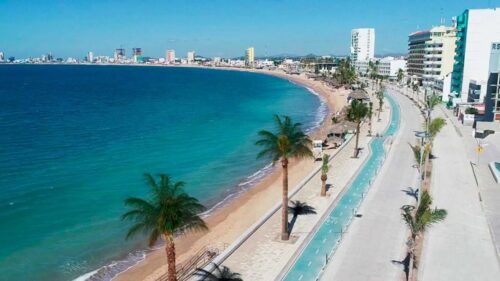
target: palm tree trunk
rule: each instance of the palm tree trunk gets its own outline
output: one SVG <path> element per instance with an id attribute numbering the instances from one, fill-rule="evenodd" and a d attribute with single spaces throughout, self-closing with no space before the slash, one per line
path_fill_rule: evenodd
<path id="1" fill-rule="evenodd" d="M 282 186 L 282 222 L 281 239 L 284 240 L 289 240 L 288 223 L 288 159 L 285 157 L 281 160 L 282 164 L 283 173 Z"/>
<path id="2" fill-rule="evenodd" d="M 322 185 L 321 192 L 321 196 L 326 196 L 326 185 L 327 175 L 322 175 L 321 177 Z"/>
<path id="3" fill-rule="evenodd" d="M 356 139 L 355 147 L 354 152 L 353 158 L 357 158 L 358 152 L 359 140 L 360 130 L 360 126 L 361 122 L 359 122 L 361 121 L 357 122 Z"/>
<path id="4" fill-rule="evenodd" d="M 380 122 L 381 121 L 380 116 L 381 112 L 381 108 L 379 108 L 378 113 L 378 121 Z"/>
<path id="5" fill-rule="evenodd" d="M 369 123 L 369 131 L 368 136 L 372 136 L 372 118 L 370 114 Z"/>
<path id="6" fill-rule="evenodd" d="M 173 239 L 173 235 L 167 235 L 166 238 L 166 248 L 167 260 L 168 268 L 167 277 L 167 281 L 177 281 L 176 270 L 175 245 Z"/>

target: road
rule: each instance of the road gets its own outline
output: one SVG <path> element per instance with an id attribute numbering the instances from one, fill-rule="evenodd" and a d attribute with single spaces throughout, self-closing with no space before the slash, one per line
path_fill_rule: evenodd
<path id="1" fill-rule="evenodd" d="M 409 187 L 416 188 L 418 177 L 417 171 L 414 167 L 415 162 L 408 143 L 415 143 L 415 137 L 414 132 L 421 129 L 422 120 L 419 111 L 406 97 L 389 90 L 401 107 L 401 124 L 399 132 L 393 141 L 392 147 L 387 159 L 358 213 L 362 214 L 362 218 L 357 218 L 353 221 L 332 260 L 326 268 L 321 280 L 355 281 L 380 280 L 400 280 L 403 276 L 403 266 L 393 261 L 402 261 L 407 253 L 405 244 L 408 236 L 408 231 L 402 220 L 400 208 L 406 204 L 413 204 L 415 200 L 403 191 Z"/>

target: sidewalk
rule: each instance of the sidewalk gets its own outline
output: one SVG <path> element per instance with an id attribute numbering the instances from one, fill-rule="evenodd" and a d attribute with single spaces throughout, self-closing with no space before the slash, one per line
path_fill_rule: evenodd
<path id="1" fill-rule="evenodd" d="M 320 173 L 316 174 L 291 200 L 297 200 L 304 201 L 316 208 L 317 215 L 299 216 L 293 229 L 290 242 L 283 242 L 279 241 L 280 221 L 281 213 L 278 211 L 232 254 L 222 263 L 233 271 L 241 274 L 244 280 L 271 280 L 275 279 L 293 256 L 318 221 L 368 156 L 367 145 L 371 138 L 367 136 L 367 125 L 365 124 L 361 130 L 360 139 L 360 147 L 366 149 L 360 153 L 358 160 L 351 158 L 353 152 L 355 140 L 353 139 L 343 150 L 339 151 L 332 161 L 327 183 L 334 185 L 329 191 L 327 197 L 320 197 L 319 193 L 321 184 Z M 390 111 L 386 110 L 381 115 L 382 121 L 378 123 L 374 117 L 373 128 L 374 133 L 383 131 L 389 121 Z M 291 192 L 294 187 L 290 187 Z"/>
<path id="2" fill-rule="evenodd" d="M 408 232 L 401 218 L 401 213 L 400 209 L 402 205 L 413 203 L 413 199 L 402 191 L 409 187 L 416 188 L 418 176 L 417 171 L 413 168 L 414 160 L 408 144 L 415 141 L 414 131 L 420 129 L 421 125 L 420 113 L 412 103 L 405 97 L 388 89 L 399 104 L 401 109 L 401 127 L 386 161 L 358 213 L 362 214 L 362 218 L 356 218 L 349 228 L 343 240 L 325 271 L 321 280 L 347 280 L 351 281 L 380 280 L 400 280 L 403 275 L 403 266 L 395 265 L 392 260 L 400 261 L 404 259 L 406 252 L 406 243 Z"/>
<path id="3" fill-rule="evenodd" d="M 434 198 L 434 206 L 445 209 L 449 212 L 446 220 L 432 227 L 425 235 L 419 275 L 420 280 L 438 281 L 453 280 L 463 281 L 476 280 L 487 281 L 500 280 L 500 269 L 486 217 L 481 205 L 480 198 L 472 170 L 469 156 L 474 148 L 467 144 L 466 138 L 471 132 L 461 132 L 460 124 L 455 127 L 452 120 L 447 119 L 448 125 L 444 127 L 442 131 L 435 140 L 434 149 L 436 158 L 433 163 L 431 194 Z M 439 107 L 434 110 L 434 116 L 445 117 L 444 110 Z"/>

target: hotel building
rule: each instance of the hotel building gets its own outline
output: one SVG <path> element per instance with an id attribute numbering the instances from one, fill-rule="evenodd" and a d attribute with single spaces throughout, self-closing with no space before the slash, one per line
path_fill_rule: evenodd
<path id="1" fill-rule="evenodd" d="M 194 63 L 195 59 L 195 51 L 190 51 L 188 52 L 187 53 L 187 63 L 190 64 Z"/>
<path id="2" fill-rule="evenodd" d="M 451 84 L 451 90 L 459 95 L 462 101 L 475 102 L 482 102 L 486 94 L 486 84 L 488 80 L 489 71 L 490 50 L 492 42 L 500 42 L 500 8 L 492 9 L 475 9 L 467 10 L 457 17 L 457 33 L 456 52 Z"/>
<path id="3" fill-rule="evenodd" d="M 94 61 L 93 52 L 88 52 L 87 56 L 87 60 L 90 64 L 91 63 Z"/>
<path id="4" fill-rule="evenodd" d="M 170 64 L 173 63 L 175 63 L 175 50 L 171 49 L 170 50 L 166 50 L 166 62 Z"/>
<path id="5" fill-rule="evenodd" d="M 377 67 L 377 74 L 386 77 L 393 80 L 396 79 L 400 68 L 406 73 L 406 60 L 399 58 L 389 57 L 385 57 L 380 59 L 373 59 L 373 64 L 378 62 Z M 362 75 L 368 74 L 370 70 L 369 67 L 370 61 L 354 61 L 353 63 L 356 71 Z"/>
<path id="6" fill-rule="evenodd" d="M 496 42 L 491 44 L 490 48 L 491 48 L 489 64 L 489 70 L 486 95 L 484 100 L 485 108 L 485 121 L 493 121 L 500 122 L 500 42 Z"/>
<path id="7" fill-rule="evenodd" d="M 245 62 L 246 66 L 251 66 L 253 65 L 255 60 L 254 51 L 254 47 L 249 47 L 251 48 L 246 49 L 245 54 Z"/>
<path id="8" fill-rule="evenodd" d="M 350 56 L 352 61 L 369 61 L 374 58 L 375 50 L 375 30 L 372 28 L 360 28 L 358 29 L 353 29 L 351 32 L 351 41 Z"/>
<path id="9" fill-rule="evenodd" d="M 433 87 L 435 80 L 443 80 L 445 76 L 453 71 L 454 56 L 455 52 L 456 32 L 455 27 L 438 26 L 428 30 L 415 32 L 409 35 L 409 41 L 408 45 L 409 51 L 407 66 L 408 75 L 414 82 L 426 87 Z"/>

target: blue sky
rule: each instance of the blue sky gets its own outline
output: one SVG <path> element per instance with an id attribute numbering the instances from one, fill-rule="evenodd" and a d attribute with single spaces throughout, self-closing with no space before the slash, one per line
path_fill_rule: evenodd
<path id="1" fill-rule="evenodd" d="M 407 34 L 416 30 L 438 25 L 443 17 L 449 25 L 452 18 L 468 8 L 500 7 L 500 0 L 303 0 L 156 0 L 115 1 L 105 0 L 0 0 L 0 50 L 8 56 L 22 57 L 39 56 L 50 51 L 57 57 L 84 57 L 88 51 L 93 51 L 95 55 L 112 55 L 114 49 L 123 46 L 129 54 L 132 47 L 142 47 L 145 55 L 156 57 L 164 57 L 165 49 L 174 48 L 179 56 L 184 56 L 188 50 L 195 50 L 199 55 L 231 57 L 242 55 L 246 47 L 255 46 L 257 56 L 281 54 L 347 54 L 349 50 L 350 29 L 360 27 L 372 27 L 376 29 L 376 54 L 406 53 Z"/>

